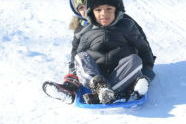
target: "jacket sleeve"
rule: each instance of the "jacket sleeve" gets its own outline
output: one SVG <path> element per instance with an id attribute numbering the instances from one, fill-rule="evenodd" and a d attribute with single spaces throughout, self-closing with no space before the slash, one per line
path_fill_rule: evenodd
<path id="1" fill-rule="evenodd" d="M 155 56 L 153 54 L 149 44 L 144 34 L 142 34 L 135 24 L 135 22 L 130 19 L 125 19 L 126 28 L 125 29 L 125 33 L 126 37 L 130 44 L 136 48 L 138 52 L 138 54 L 141 58 L 143 63 L 143 67 L 142 72 L 147 76 L 152 79 L 153 79 L 155 75 L 154 74 L 153 69 L 152 71 L 154 64 L 155 60 Z"/>
<path id="2" fill-rule="evenodd" d="M 77 50 L 79 43 L 79 38 L 78 40 L 75 36 L 72 42 L 72 46 L 71 55 L 71 61 L 69 63 L 69 73 L 77 74 L 76 73 L 76 72 L 74 64 L 74 60 L 76 53 L 77 55 Z"/>

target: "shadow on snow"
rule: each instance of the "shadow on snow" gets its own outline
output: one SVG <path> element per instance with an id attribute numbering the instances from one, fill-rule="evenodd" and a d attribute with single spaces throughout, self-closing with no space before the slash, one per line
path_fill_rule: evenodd
<path id="1" fill-rule="evenodd" d="M 169 64 L 163 64 L 155 65 L 154 69 L 156 73 L 156 76 L 154 80 L 152 81 L 150 89 L 149 88 L 148 101 L 142 107 L 140 110 L 134 113 L 135 116 L 149 117 L 154 118 L 164 118 L 173 117 L 174 115 L 172 112 L 176 107 L 177 106 L 185 104 L 186 106 L 186 101 L 185 97 L 186 91 L 186 61 L 182 61 L 182 62 L 173 63 Z"/>

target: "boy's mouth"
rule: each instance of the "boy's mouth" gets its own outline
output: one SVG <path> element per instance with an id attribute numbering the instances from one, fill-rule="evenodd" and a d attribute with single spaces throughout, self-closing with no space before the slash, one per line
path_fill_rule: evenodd
<path id="1" fill-rule="evenodd" d="M 106 24 L 110 23 L 110 18 L 101 18 L 100 21 L 102 24 Z"/>
<path id="2" fill-rule="evenodd" d="M 107 22 L 111 19 L 108 18 L 101 18 L 100 21 Z"/>
<path id="3" fill-rule="evenodd" d="M 104 21 L 108 21 L 110 19 L 108 18 L 102 18 L 99 20 Z"/>

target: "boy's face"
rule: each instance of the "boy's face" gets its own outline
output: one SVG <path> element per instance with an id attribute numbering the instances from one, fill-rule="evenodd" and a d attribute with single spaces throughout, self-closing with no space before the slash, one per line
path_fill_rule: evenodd
<path id="1" fill-rule="evenodd" d="M 95 15 L 96 22 L 103 26 L 107 26 L 111 24 L 115 19 L 115 15 L 116 9 L 114 6 L 106 5 L 101 5 L 93 9 L 94 17 Z"/>
<path id="2" fill-rule="evenodd" d="M 86 11 L 87 9 L 85 5 L 81 5 L 78 7 L 78 11 L 82 17 L 86 17 Z"/>

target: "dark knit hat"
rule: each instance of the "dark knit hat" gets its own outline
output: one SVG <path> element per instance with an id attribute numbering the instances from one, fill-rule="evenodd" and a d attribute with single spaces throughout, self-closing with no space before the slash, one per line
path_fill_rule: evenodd
<path id="1" fill-rule="evenodd" d="M 102 5 L 106 4 L 112 6 L 116 7 L 116 10 L 119 11 L 124 11 L 122 12 L 126 11 L 124 9 L 123 1 L 121 0 L 87 0 L 87 9 L 89 9 L 93 10 L 94 8 L 99 6 Z"/>

